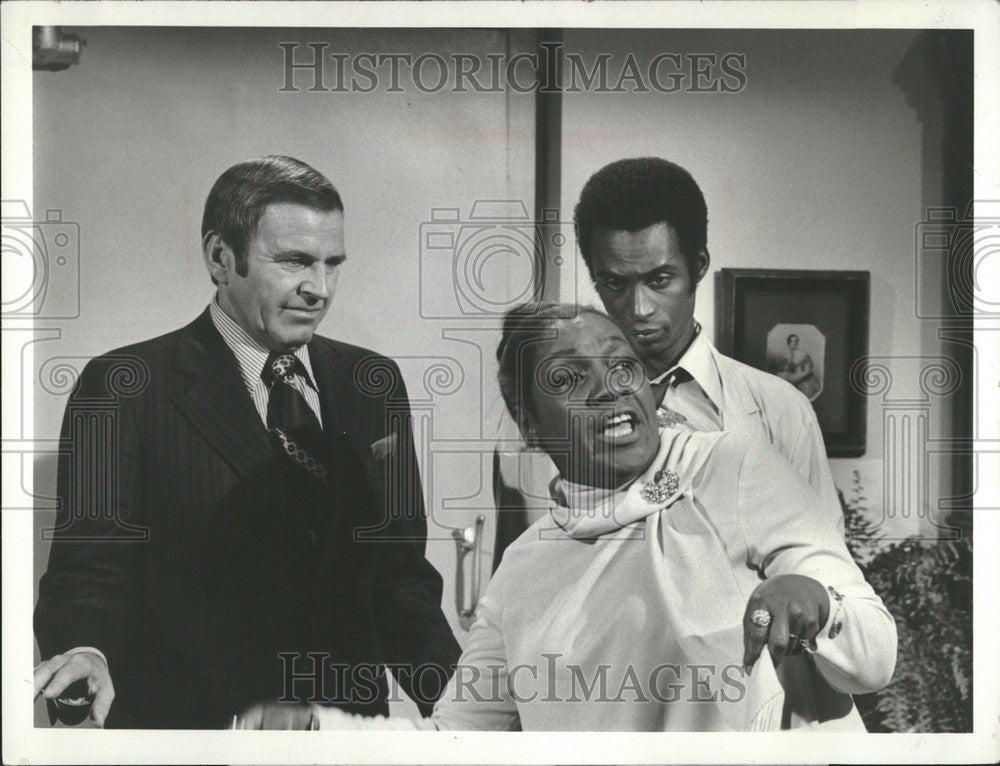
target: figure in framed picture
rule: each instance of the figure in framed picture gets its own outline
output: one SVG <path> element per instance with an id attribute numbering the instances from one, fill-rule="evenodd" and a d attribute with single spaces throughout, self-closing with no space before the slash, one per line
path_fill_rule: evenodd
<path id="1" fill-rule="evenodd" d="M 823 374 L 825 351 L 825 337 L 814 325 L 777 324 L 768 335 L 767 346 L 768 366 L 769 370 L 792 384 L 812 402 L 823 392 Z"/>
<path id="2" fill-rule="evenodd" d="M 836 271 L 722 268 L 717 283 L 719 294 L 716 304 L 720 352 L 789 382 L 811 404 L 822 433 L 827 457 L 858 457 L 866 454 L 866 390 L 852 380 L 852 371 L 868 357 L 870 274 L 866 271 Z"/>

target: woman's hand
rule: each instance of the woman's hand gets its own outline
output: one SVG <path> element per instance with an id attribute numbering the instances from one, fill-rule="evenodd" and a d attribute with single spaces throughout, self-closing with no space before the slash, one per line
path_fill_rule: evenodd
<path id="1" fill-rule="evenodd" d="M 793 574 L 783 574 L 767 579 L 756 588 L 750 598 L 744 616 L 744 669 L 749 672 L 766 643 L 776 666 L 784 655 L 800 654 L 806 645 L 814 647 L 817 634 L 826 623 L 829 615 L 830 601 L 826 589 L 817 581 L 809 577 Z"/>

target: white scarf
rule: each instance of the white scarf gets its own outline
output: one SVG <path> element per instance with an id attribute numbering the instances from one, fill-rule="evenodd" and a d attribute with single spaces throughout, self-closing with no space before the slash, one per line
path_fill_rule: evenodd
<path id="1" fill-rule="evenodd" d="M 694 483 L 723 432 L 694 434 L 669 427 L 661 429 L 659 450 L 648 468 L 637 478 L 619 488 L 603 489 L 577 484 L 558 477 L 549 486 L 554 503 L 550 509 L 550 516 L 567 535 L 579 539 L 593 539 L 642 521 L 666 509 L 684 496 L 694 502 Z M 784 693 L 766 648 L 755 666 L 752 676 L 746 680 L 749 696 L 746 701 L 749 711 L 746 726 L 751 730 L 775 730 L 781 728 Z M 680 640 L 682 650 L 689 661 L 707 661 L 717 657 L 739 657 L 741 650 L 740 642 L 720 635 L 692 636 Z M 651 483 L 657 483 L 657 473 L 675 472 L 678 487 L 664 499 L 648 500 L 643 490 Z M 713 604 L 691 604 L 692 610 L 713 609 Z M 685 450 L 693 437 L 698 443 Z"/>
<path id="2" fill-rule="evenodd" d="M 578 484 L 557 476 L 550 485 L 550 493 L 555 504 L 549 511 L 553 519 L 569 536 L 576 538 L 593 538 L 623 528 L 667 507 L 684 494 L 690 495 L 695 466 L 687 459 L 683 475 L 670 457 L 679 455 L 690 437 L 690 433 L 670 428 L 660 430 L 660 445 L 656 455 L 647 469 L 637 478 L 618 488 L 599 488 Z M 656 481 L 656 475 L 661 469 L 674 471 L 678 474 L 678 488 L 665 499 L 658 502 L 651 502 L 643 497 L 643 488 Z M 701 467 L 707 454 L 698 461 L 697 469 Z"/>

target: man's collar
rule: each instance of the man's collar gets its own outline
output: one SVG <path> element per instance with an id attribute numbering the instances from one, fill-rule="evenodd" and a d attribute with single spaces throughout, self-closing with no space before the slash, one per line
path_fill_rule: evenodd
<path id="1" fill-rule="evenodd" d="M 696 332 L 694 338 L 684 353 L 675 365 L 659 376 L 651 380 L 651 383 L 661 382 L 679 368 L 687 372 L 699 385 L 715 406 L 721 409 L 723 396 L 718 370 L 713 358 L 711 346 L 700 325 L 696 323 Z"/>
<path id="2" fill-rule="evenodd" d="M 238 360 L 244 379 L 250 383 L 258 379 L 271 352 L 255 340 L 231 317 L 222 309 L 218 302 L 217 293 L 210 302 L 209 311 L 213 323 Z M 309 357 L 307 345 L 302 345 L 293 352 L 306 368 L 308 384 L 316 389 L 315 379 Z"/>

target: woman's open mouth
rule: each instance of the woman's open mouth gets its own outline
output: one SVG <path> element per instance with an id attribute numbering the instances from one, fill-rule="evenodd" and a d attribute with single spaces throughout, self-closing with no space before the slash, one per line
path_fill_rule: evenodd
<path id="1" fill-rule="evenodd" d="M 598 437 L 603 441 L 620 445 L 630 442 L 636 438 L 640 421 L 636 413 L 629 411 L 621 411 L 604 417 L 598 431 Z"/>

